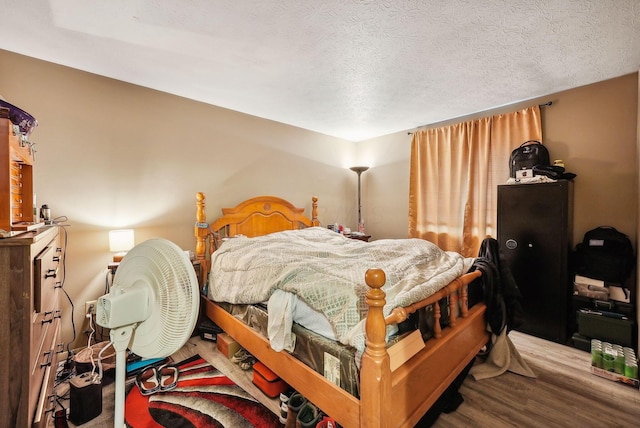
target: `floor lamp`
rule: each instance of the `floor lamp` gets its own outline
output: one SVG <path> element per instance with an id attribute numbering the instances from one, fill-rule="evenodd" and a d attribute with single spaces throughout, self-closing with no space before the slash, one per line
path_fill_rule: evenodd
<path id="1" fill-rule="evenodd" d="M 361 201 L 361 174 L 370 168 L 366 166 L 355 166 L 350 168 L 353 171 L 357 173 L 358 177 L 358 230 L 360 233 L 364 233 L 364 224 L 362 218 L 361 210 L 362 206 Z"/>

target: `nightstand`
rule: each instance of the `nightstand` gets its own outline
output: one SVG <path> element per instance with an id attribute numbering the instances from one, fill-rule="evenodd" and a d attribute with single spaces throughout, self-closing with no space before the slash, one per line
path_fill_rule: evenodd
<path id="1" fill-rule="evenodd" d="M 120 263 L 121 262 L 112 262 L 108 264 L 108 268 L 111 272 L 113 276 L 114 275 Z"/>

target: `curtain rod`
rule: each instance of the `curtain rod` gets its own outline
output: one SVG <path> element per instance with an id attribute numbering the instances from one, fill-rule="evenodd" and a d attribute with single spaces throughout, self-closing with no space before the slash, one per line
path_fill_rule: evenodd
<path id="1" fill-rule="evenodd" d="M 554 101 L 549 101 L 538 105 L 539 108 L 545 107 L 552 106 L 553 102 Z M 406 135 L 411 135 L 415 132 L 410 131 L 406 133 L 408 134 Z M 428 125 L 424 125 L 419 127 L 418 128 L 424 127 L 422 126 L 427 126 Z"/>

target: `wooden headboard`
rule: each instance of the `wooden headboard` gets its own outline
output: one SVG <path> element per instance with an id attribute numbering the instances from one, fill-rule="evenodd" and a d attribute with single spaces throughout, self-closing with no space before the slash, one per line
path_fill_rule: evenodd
<path id="1" fill-rule="evenodd" d="M 279 231 L 302 229 L 308 227 L 321 225 L 317 218 L 318 198 L 312 196 L 312 209 L 311 218 L 304 215 L 304 208 L 298 208 L 291 203 L 281 198 L 273 196 L 259 196 L 244 201 L 232 208 L 222 208 L 223 215 L 210 224 L 206 222 L 205 203 L 205 194 L 199 191 L 196 195 L 197 204 L 195 232 L 196 240 L 196 260 L 200 261 L 202 267 L 208 273 L 208 263 L 210 254 L 217 248 L 222 238 L 243 235 L 250 237 L 260 236 Z"/>

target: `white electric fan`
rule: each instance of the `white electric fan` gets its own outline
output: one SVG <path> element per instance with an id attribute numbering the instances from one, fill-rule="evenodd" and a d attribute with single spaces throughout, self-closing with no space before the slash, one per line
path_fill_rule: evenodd
<path id="1" fill-rule="evenodd" d="M 164 358 L 174 353 L 184 345 L 193 332 L 198 314 L 200 296 L 198 282 L 193 266 L 185 252 L 172 242 L 159 238 L 154 238 L 137 245 L 129 251 L 118 266 L 110 292 L 98 299 L 96 311 L 96 324 L 110 329 L 110 338 L 116 352 L 115 410 L 113 427 L 120 428 L 125 427 L 124 414 L 126 365 L 126 353 L 127 347 L 134 353 L 144 358 Z"/>

